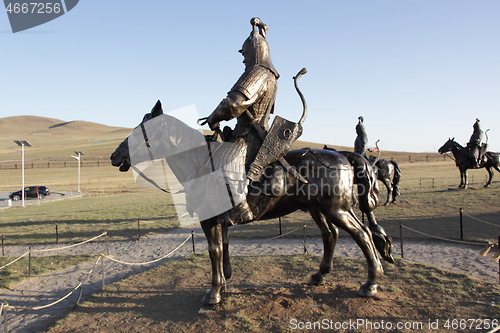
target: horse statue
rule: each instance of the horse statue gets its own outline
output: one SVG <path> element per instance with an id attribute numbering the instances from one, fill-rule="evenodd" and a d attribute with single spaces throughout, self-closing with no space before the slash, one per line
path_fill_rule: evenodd
<path id="1" fill-rule="evenodd" d="M 452 137 L 441 147 L 437 150 L 441 154 L 450 152 L 453 154 L 456 166 L 459 168 L 461 180 L 459 188 L 467 188 L 468 184 L 468 169 L 479 169 L 484 168 L 488 171 L 489 177 L 488 182 L 483 186 L 486 188 L 490 185 L 494 174 L 493 168 L 499 172 L 500 172 L 500 162 L 499 153 L 488 151 L 484 153 L 483 161 L 478 167 L 471 165 L 469 150 L 458 143 Z"/>
<path id="2" fill-rule="evenodd" d="M 254 221 L 272 219 L 286 215 L 298 210 L 308 211 L 320 230 L 324 246 L 323 257 L 318 271 L 310 277 L 309 284 L 318 285 L 322 283 L 326 275 L 331 272 L 335 247 L 339 234 L 338 228 L 345 230 L 359 246 L 367 260 L 368 270 L 368 279 L 359 289 L 359 295 L 369 297 L 376 295 L 377 291 L 376 281 L 383 275 L 383 269 L 377 251 L 388 262 L 394 262 L 391 252 L 392 239 L 387 236 L 383 228 L 377 224 L 373 211 L 378 205 L 378 188 L 374 171 L 369 162 L 358 154 L 348 152 L 344 155 L 337 152 L 318 149 L 305 148 L 289 151 L 284 157 L 285 162 L 292 170 L 286 169 L 281 175 L 285 189 L 277 193 L 263 191 L 264 183 L 275 184 L 275 172 L 263 172 L 263 179 L 258 182 L 252 181 L 248 187 L 247 200 L 254 213 Z M 228 224 L 219 223 L 216 216 L 201 220 L 200 223 L 208 242 L 208 249 L 212 267 L 212 283 L 203 300 L 204 304 L 218 304 L 221 300 L 221 293 L 225 286 L 225 281 L 231 277 L 231 268 L 229 254 Z M 173 117 L 163 114 L 159 101 L 150 114 L 144 116 L 143 121 L 136 129 L 141 128 L 146 144 L 150 147 L 156 146 L 170 149 L 181 142 L 174 137 L 176 133 L 169 133 L 165 130 L 148 132 L 146 126 L 160 117 L 164 123 L 177 121 Z M 195 153 L 183 153 L 164 159 L 172 170 L 177 170 L 187 178 L 191 177 L 211 163 L 211 158 Z M 129 146 L 130 135 L 119 146 L 111 156 L 111 164 L 126 172 L 130 167 L 134 168 L 130 155 L 134 148 Z M 357 184 L 360 209 L 368 216 L 368 226 L 361 222 L 352 210 L 352 192 L 354 183 Z M 206 136 L 210 151 L 214 151 L 225 143 L 213 141 L 214 136 Z M 268 166 L 270 169 L 283 168 L 277 161 Z M 306 104 L 296 84 L 297 91 L 301 97 L 304 109 L 303 119 L 306 113 Z M 175 132 L 181 125 L 176 123 L 170 128 Z M 190 163 L 180 163 L 186 160 Z"/>
<path id="3" fill-rule="evenodd" d="M 376 178 L 382 182 L 387 189 L 387 199 L 384 206 L 387 206 L 391 203 L 395 203 L 397 198 L 400 194 L 400 187 L 399 183 L 401 178 L 401 171 L 397 162 L 391 160 L 379 159 L 380 153 L 380 149 L 378 149 L 378 140 L 376 144 L 379 154 L 376 156 L 370 155 L 369 160 L 370 164 L 375 168 Z M 332 150 L 336 149 L 331 148 L 326 145 L 325 144 L 323 149 Z M 338 152 L 342 154 L 346 152 L 340 151 Z"/>

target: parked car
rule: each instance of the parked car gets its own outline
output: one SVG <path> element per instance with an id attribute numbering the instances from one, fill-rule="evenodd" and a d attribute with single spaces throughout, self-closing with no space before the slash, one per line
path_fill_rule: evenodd
<path id="1" fill-rule="evenodd" d="M 28 186 L 30 187 L 25 187 L 24 191 L 25 193 L 25 199 L 28 198 L 37 198 L 42 199 L 46 196 L 50 195 L 50 189 L 45 186 Z M 20 200 L 22 197 L 22 190 L 18 190 L 20 191 L 12 192 L 10 193 L 9 198 L 15 201 Z"/>

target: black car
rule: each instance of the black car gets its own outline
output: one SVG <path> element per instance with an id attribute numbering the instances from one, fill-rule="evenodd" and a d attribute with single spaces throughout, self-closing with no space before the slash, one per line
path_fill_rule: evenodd
<path id="1" fill-rule="evenodd" d="M 37 198 L 42 199 L 46 196 L 50 195 L 50 189 L 45 186 L 29 186 L 24 189 L 25 198 Z M 21 190 L 14 192 L 10 193 L 9 198 L 15 201 L 20 200 L 22 196 L 22 190 Z"/>

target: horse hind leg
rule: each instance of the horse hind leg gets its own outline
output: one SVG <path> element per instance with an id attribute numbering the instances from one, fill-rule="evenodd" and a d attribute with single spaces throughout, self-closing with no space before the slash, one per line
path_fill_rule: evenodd
<path id="1" fill-rule="evenodd" d="M 489 166 L 491 167 L 487 167 L 486 169 L 489 175 L 489 178 L 487 182 L 484 186 L 486 188 L 490 186 L 488 185 L 490 185 L 494 174 L 493 169 L 493 167 Z M 500 170 L 499 171 L 500 173 Z"/>
<path id="2" fill-rule="evenodd" d="M 324 249 L 323 256 L 318 272 L 312 275 L 308 283 L 310 285 L 319 285 L 323 283 L 325 275 L 331 272 L 332 268 L 334 251 L 339 234 L 338 228 L 334 225 L 330 223 L 326 220 L 325 216 L 317 210 L 313 208 L 310 209 L 310 214 L 313 219 L 319 228 L 321 233 Z"/>
<path id="3" fill-rule="evenodd" d="M 361 223 L 352 211 L 344 211 L 326 215 L 327 220 L 330 221 L 350 234 L 353 239 L 361 249 L 367 261 L 368 267 L 368 279 L 359 289 L 359 295 L 366 297 L 371 297 L 376 295 L 377 291 L 377 286 L 376 282 L 383 274 L 383 268 L 376 252 L 375 246 L 372 239 L 370 230 L 366 226 Z"/>

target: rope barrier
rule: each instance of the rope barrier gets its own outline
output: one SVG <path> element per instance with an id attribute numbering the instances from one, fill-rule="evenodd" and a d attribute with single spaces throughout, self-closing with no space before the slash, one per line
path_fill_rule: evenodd
<path id="1" fill-rule="evenodd" d="M 462 212 L 465 215 L 477 221 L 487 224 L 492 225 L 498 227 L 500 227 L 500 225 L 488 222 L 482 220 L 472 216 L 466 213 Z"/>
<path id="2" fill-rule="evenodd" d="M 467 242 L 461 241 L 448 239 L 436 236 L 431 235 L 426 233 L 421 232 L 411 228 L 402 225 L 402 227 L 417 233 L 428 236 L 429 237 L 434 238 L 445 241 L 458 243 L 472 245 L 479 245 L 483 246 L 486 244 L 490 244 L 488 243 L 469 242 Z"/>
<path id="3" fill-rule="evenodd" d="M 267 239 L 264 240 L 272 240 L 280 238 L 292 233 L 296 231 L 301 229 L 302 228 L 297 228 L 289 232 L 282 235 Z"/>
<path id="4" fill-rule="evenodd" d="M 5 265 L 1 267 L 0 266 L 0 270 L 1 270 L 17 261 L 29 254 L 30 253 L 29 251 L 25 253 L 16 259 Z"/>
<path id="5" fill-rule="evenodd" d="M 141 263 L 132 263 L 126 262 L 116 259 L 113 258 L 107 255 L 101 254 L 101 256 L 116 262 L 119 263 L 127 265 L 134 265 L 138 266 L 151 264 L 159 261 L 169 256 L 175 252 L 187 242 L 192 236 L 190 234 L 178 247 L 164 256 L 159 258 L 152 261 Z"/>
<path id="6" fill-rule="evenodd" d="M 75 247 L 87 243 L 104 236 L 107 235 L 107 232 L 103 232 L 103 233 L 97 236 L 82 242 L 75 244 L 62 247 L 49 249 L 35 250 L 31 250 L 31 252 L 47 252 L 60 250 Z"/>
<path id="7" fill-rule="evenodd" d="M 80 288 L 85 281 L 81 281 L 75 288 L 63 297 L 49 304 L 48 304 L 41 306 L 33 307 L 13 306 L 7 304 L 6 308 L 10 308 L 20 310 L 39 310 L 53 306 L 56 304 L 60 303 L 62 301 L 67 298 L 79 288 Z M 87 277 L 90 275 L 93 269 L 97 263 L 101 260 L 101 256 L 99 256 L 96 262 L 91 270 L 87 273 Z"/>

